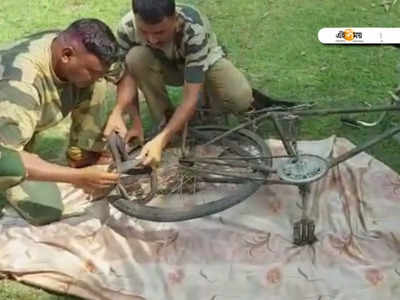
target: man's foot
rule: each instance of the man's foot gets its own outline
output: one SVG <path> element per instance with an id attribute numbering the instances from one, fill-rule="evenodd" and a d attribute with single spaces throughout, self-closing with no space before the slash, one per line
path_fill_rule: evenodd
<path id="1" fill-rule="evenodd" d="M 270 107 L 278 106 L 285 107 L 292 107 L 300 104 L 297 102 L 292 102 L 281 100 L 276 100 L 271 98 L 258 90 L 253 88 L 252 91 L 254 101 L 253 101 L 252 105 L 253 109 L 258 110 Z"/>
<path id="2" fill-rule="evenodd" d="M 67 151 L 67 155 L 68 165 L 73 168 L 80 168 L 92 165 L 107 165 L 112 163 L 112 158 L 111 153 L 105 151 L 101 152 L 97 152 L 84 150 L 77 147 L 70 147 Z"/>

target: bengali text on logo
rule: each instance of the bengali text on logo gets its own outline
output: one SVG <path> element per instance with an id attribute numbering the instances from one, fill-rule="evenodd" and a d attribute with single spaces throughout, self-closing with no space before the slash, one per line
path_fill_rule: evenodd
<path id="1" fill-rule="evenodd" d="M 344 27 L 340 28 L 334 27 L 328 28 L 323 28 L 319 30 L 318 34 L 318 38 L 321 43 L 326 44 L 400 44 L 400 28 L 366 27 Z"/>

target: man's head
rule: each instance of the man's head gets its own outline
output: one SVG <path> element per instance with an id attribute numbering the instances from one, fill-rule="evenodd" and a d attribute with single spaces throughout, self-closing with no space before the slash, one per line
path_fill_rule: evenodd
<path id="1" fill-rule="evenodd" d="M 99 20 L 95 19 L 81 19 L 74 22 L 65 30 L 60 33 L 54 42 L 52 47 L 53 57 L 53 64 L 55 72 L 61 79 L 72 83 L 80 88 L 88 87 L 98 79 L 104 76 L 112 63 L 118 59 L 119 49 L 117 42 L 111 30 L 106 24 Z"/>
<path id="2" fill-rule="evenodd" d="M 132 8 L 135 15 L 136 28 L 144 38 L 150 47 L 156 48 L 160 48 L 169 42 L 173 40 L 176 30 L 175 0 L 132 0 Z"/>

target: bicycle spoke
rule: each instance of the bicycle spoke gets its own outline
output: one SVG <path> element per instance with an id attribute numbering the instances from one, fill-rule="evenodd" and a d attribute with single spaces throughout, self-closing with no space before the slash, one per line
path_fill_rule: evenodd
<path id="1" fill-rule="evenodd" d="M 224 127 L 207 126 L 209 127 L 199 127 L 192 131 L 185 146 L 187 154 L 184 158 L 178 148 L 164 150 L 163 165 L 158 171 L 158 194 L 146 205 L 141 205 L 137 202 L 115 197 L 110 198 L 110 203 L 127 214 L 136 217 L 156 221 L 179 221 L 209 215 L 223 210 L 241 202 L 257 190 L 262 183 L 267 173 L 271 171 L 272 159 L 254 159 L 250 161 L 241 161 L 239 157 L 271 157 L 268 149 L 262 139 L 247 130 L 243 130 L 230 134 L 228 138 L 223 138 L 213 145 L 200 144 L 227 131 Z M 261 175 L 260 169 L 266 172 Z M 232 159 L 225 161 L 225 157 Z M 263 166 L 256 169 L 257 165 Z M 196 161 L 190 161 L 194 157 Z"/>

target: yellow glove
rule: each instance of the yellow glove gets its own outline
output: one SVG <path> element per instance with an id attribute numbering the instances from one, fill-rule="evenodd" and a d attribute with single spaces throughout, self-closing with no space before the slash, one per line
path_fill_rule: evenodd
<path id="1" fill-rule="evenodd" d="M 149 165 L 154 168 L 158 167 L 161 160 L 162 151 L 165 146 L 166 143 L 165 138 L 161 133 L 154 138 L 152 140 L 145 144 L 137 158 L 142 160 L 143 165 Z"/>

